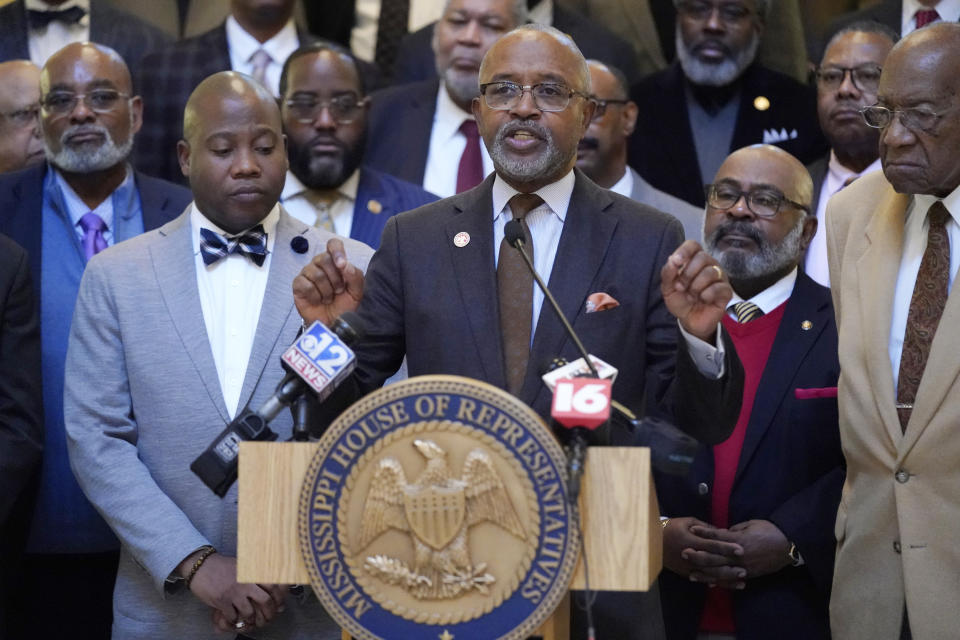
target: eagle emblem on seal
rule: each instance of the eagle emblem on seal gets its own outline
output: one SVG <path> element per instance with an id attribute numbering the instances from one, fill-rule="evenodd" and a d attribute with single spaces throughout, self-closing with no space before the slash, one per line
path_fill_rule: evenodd
<path id="1" fill-rule="evenodd" d="M 527 534 L 490 456 L 481 449 L 473 449 L 466 457 L 460 478 L 456 478 L 450 470 L 446 451 L 433 441 L 417 439 L 412 444 L 427 461 L 426 467 L 414 482 L 408 482 L 402 466 L 396 458 L 386 457 L 378 463 L 363 508 L 357 549 L 361 551 L 387 530 L 394 529 L 410 534 L 414 549 L 413 567 L 400 560 L 383 555 L 368 556 L 363 564 L 367 571 L 388 583 L 400 585 L 417 599 L 439 599 L 452 598 L 474 589 L 484 593 L 496 579 L 486 571 L 486 563 L 472 564 L 467 542 L 468 528 L 483 522 L 493 522 L 521 540 L 526 540 Z"/>

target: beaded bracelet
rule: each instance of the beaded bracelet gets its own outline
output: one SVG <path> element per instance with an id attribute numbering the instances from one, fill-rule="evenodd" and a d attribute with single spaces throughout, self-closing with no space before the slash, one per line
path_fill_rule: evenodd
<path id="1" fill-rule="evenodd" d="M 200 554 L 199 556 L 192 566 L 185 580 L 185 587 L 189 590 L 192 581 L 198 571 L 208 557 L 216 552 L 216 549 L 212 546 L 206 545 L 200 548 Z"/>

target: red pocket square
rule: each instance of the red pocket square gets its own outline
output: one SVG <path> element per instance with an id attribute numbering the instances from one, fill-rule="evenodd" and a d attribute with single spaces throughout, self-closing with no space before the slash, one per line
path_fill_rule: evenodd
<path id="1" fill-rule="evenodd" d="M 615 298 L 604 292 L 597 292 L 588 296 L 585 309 L 586 313 L 598 312 L 612 309 L 619 306 L 619 302 Z"/>
<path id="2" fill-rule="evenodd" d="M 795 398 L 801 400 L 823 398 L 836 398 L 838 394 L 838 390 L 837 387 L 827 387 L 823 388 L 809 388 L 807 389 L 795 388 Z"/>

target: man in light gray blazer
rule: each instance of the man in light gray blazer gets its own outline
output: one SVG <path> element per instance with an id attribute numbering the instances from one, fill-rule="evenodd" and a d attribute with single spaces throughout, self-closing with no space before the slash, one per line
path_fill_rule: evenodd
<path id="1" fill-rule="evenodd" d="M 71 464 L 81 487 L 123 543 L 114 597 L 113 638 L 195 640 L 218 637 L 216 629 L 258 638 L 339 638 L 339 631 L 313 598 L 288 598 L 286 587 L 236 583 L 236 486 L 221 501 L 190 470 L 190 464 L 244 407 L 259 408 L 282 378 L 279 356 L 294 339 L 302 321 L 294 308 L 291 287 L 296 275 L 333 235 L 293 220 L 277 203 L 288 167 L 279 111 L 270 93 L 245 75 L 223 71 L 204 80 L 190 97 L 185 113 L 185 139 L 177 145 L 181 166 L 193 189 L 194 201 L 180 217 L 156 230 L 105 250 L 88 264 L 80 289 L 70 337 L 66 368 L 65 415 Z M 364 270 L 372 252 L 366 245 L 343 238 Z M 284 411 L 271 426 L 283 440 L 291 434 L 291 416 Z"/>

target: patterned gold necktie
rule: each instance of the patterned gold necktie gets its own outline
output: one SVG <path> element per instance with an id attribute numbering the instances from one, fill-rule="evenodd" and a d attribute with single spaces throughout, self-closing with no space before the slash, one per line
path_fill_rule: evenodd
<path id="1" fill-rule="evenodd" d="M 519 251 L 513 248 L 504 237 L 499 249 L 497 275 L 500 324 L 508 392 L 519 395 L 526 372 L 530 348 L 533 307 L 532 301 L 534 280 Z M 520 219 L 524 233 L 524 246 L 532 262 L 533 258 L 533 247 L 529 230 L 524 219 L 528 213 L 544 202 L 537 194 L 517 194 L 508 202 L 514 219 Z"/>
<path id="2" fill-rule="evenodd" d="M 765 314 L 756 304 L 748 301 L 741 301 L 741 302 L 730 305 L 739 323 L 747 323 Z"/>
<path id="3" fill-rule="evenodd" d="M 902 428 L 905 432 L 929 354 L 931 345 L 948 298 L 950 262 L 950 248 L 946 225 L 950 215 L 943 203 L 938 201 L 929 208 L 928 215 L 929 224 L 927 246 L 922 257 L 909 308 L 900 363 L 897 396 L 898 414 Z"/>

